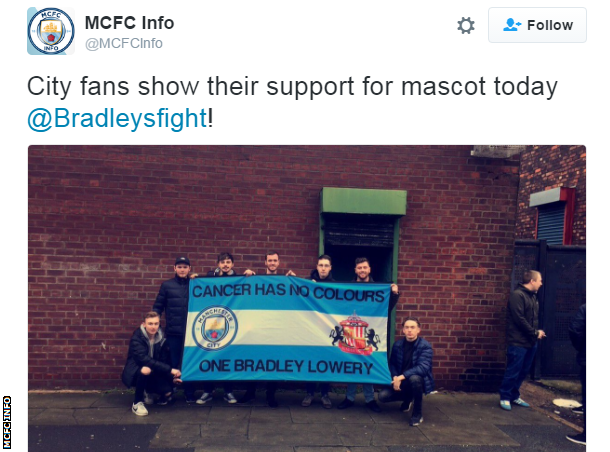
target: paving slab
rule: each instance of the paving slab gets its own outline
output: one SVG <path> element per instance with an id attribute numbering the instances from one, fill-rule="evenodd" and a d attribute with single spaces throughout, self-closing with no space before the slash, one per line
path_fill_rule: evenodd
<path id="1" fill-rule="evenodd" d="M 37 416 L 42 413 L 45 409 L 43 408 L 38 408 L 34 409 L 28 409 L 28 421 L 30 421 Z"/>
<path id="2" fill-rule="evenodd" d="M 437 407 L 446 406 L 459 406 L 463 405 L 463 401 L 455 397 L 451 394 L 447 393 L 437 393 L 424 396 L 423 401 L 424 406 L 433 406 Z"/>
<path id="3" fill-rule="evenodd" d="M 372 446 L 358 447 L 346 447 L 342 446 L 340 447 L 297 447 L 294 449 L 298 452 L 388 452 L 388 447 L 376 447 Z"/>
<path id="4" fill-rule="evenodd" d="M 519 443 L 515 441 L 496 426 L 490 423 L 479 422 L 471 423 L 458 423 L 438 425 L 432 425 L 425 422 L 417 427 L 425 436 L 429 441 L 435 445 L 459 445 L 463 446 L 480 445 L 507 446 L 519 446 Z"/>
<path id="5" fill-rule="evenodd" d="M 294 452 L 294 448 L 290 446 L 249 446 L 240 446 L 238 450 L 241 452 Z M 236 452 L 235 446 L 218 446 L 215 445 L 211 446 L 196 447 L 193 452 Z"/>
<path id="6" fill-rule="evenodd" d="M 561 424 L 556 423 L 554 426 L 501 426 L 500 429 L 509 435 L 521 444 L 523 450 L 527 451 L 560 452 L 582 452 L 586 451 L 586 446 L 573 443 L 564 438 L 567 435 L 572 435 L 577 432 Z M 603 450 L 597 447 L 591 450 Z"/>
<path id="7" fill-rule="evenodd" d="M 147 416 L 137 416 L 131 412 L 131 404 L 119 423 L 126 424 L 175 424 L 179 423 L 200 424 L 205 423 L 209 414 L 210 408 L 183 407 L 182 409 L 166 406 L 147 405 L 146 407 L 149 413 Z"/>
<path id="8" fill-rule="evenodd" d="M 207 420 L 208 423 L 243 423 L 247 424 L 249 420 L 252 407 L 212 407 Z"/>
<path id="9" fill-rule="evenodd" d="M 388 452 L 500 452 L 504 450 L 508 452 L 516 452 L 521 449 L 509 448 L 500 449 L 496 446 L 468 446 L 467 448 L 464 446 L 417 446 L 404 445 L 400 446 L 388 446 Z"/>
<path id="10" fill-rule="evenodd" d="M 131 406 L 134 400 L 134 394 L 126 392 L 113 392 L 111 393 L 105 393 L 101 394 L 99 398 L 90 406 L 94 407 L 112 407 Z"/>
<path id="11" fill-rule="evenodd" d="M 165 424 L 160 426 L 150 443 L 150 447 L 159 448 L 159 447 L 172 448 L 181 448 L 190 447 L 190 444 L 195 442 L 201 439 L 201 432 L 200 425 L 190 424 Z"/>
<path id="12" fill-rule="evenodd" d="M 212 409 L 211 407 L 203 407 L 195 405 L 185 405 L 179 406 L 177 404 L 169 406 L 147 406 L 150 412 L 161 415 L 163 418 L 162 424 L 169 424 L 183 423 L 187 424 L 204 424 L 208 422 L 209 414 Z"/>
<path id="13" fill-rule="evenodd" d="M 74 409 L 46 409 L 28 422 L 34 425 L 76 425 L 76 420 L 74 417 Z"/>
<path id="14" fill-rule="evenodd" d="M 406 418 L 407 420 L 410 418 L 410 414 L 406 414 L 401 412 L 399 408 L 402 404 L 399 402 L 394 402 L 390 403 L 379 403 L 382 413 L 375 413 L 369 410 L 369 413 L 368 413 L 375 423 L 402 423 Z"/>
<path id="15" fill-rule="evenodd" d="M 248 435 L 251 445 L 292 446 L 321 446 L 328 445 L 341 446 L 342 442 L 337 433 L 333 425 L 326 424 L 292 425 L 284 425 L 280 428 L 272 425 L 264 424 L 251 424 Z"/>
<path id="16" fill-rule="evenodd" d="M 500 400 L 498 393 L 452 393 L 452 398 L 460 403 L 469 405 L 476 404 L 481 404 L 498 405 Z"/>
<path id="17" fill-rule="evenodd" d="M 229 447 L 234 450 L 239 450 L 250 445 L 247 435 L 248 429 L 248 422 L 242 423 L 234 423 L 214 424 L 202 425 L 200 438 L 191 443 L 191 446 L 197 448 L 204 448 L 204 447 L 216 449 L 224 447 Z"/>
<path id="18" fill-rule="evenodd" d="M 101 425 L 116 424 L 123 418 L 126 413 L 131 413 L 131 408 L 121 407 L 123 408 L 101 408 L 79 409 L 74 410 L 74 417 L 79 425 Z"/>
<path id="19" fill-rule="evenodd" d="M 280 424 L 287 424 L 292 423 L 291 413 L 288 407 L 271 408 L 267 407 L 254 407 L 250 415 L 250 423 L 270 423 L 275 425 Z"/>
<path id="20" fill-rule="evenodd" d="M 362 406 L 354 406 L 348 409 L 340 410 L 335 408 L 329 409 L 325 409 L 321 406 L 313 406 L 307 407 L 294 406 L 290 409 L 293 423 L 317 424 L 354 423 L 363 424 L 372 422 L 371 411 Z"/>
<path id="21" fill-rule="evenodd" d="M 432 445 L 432 442 L 423 434 L 419 428 L 409 426 L 408 424 L 403 423 L 401 424 L 377 424 L 373 437 L 372 445 L 377 446 L 404 445 L 404 444 L 415 445 Z"/>
<path id="22" fill-rule="evenodd" d="M 517 415 L 513 415 L 513 413 L 503 410 L 499 405 L 489 406 L 476 405 L 475 404 L 464 406 L 452 406 L 438 407 L 439 410 L 450 418 L 455 422 L 470 423 L 475 423 L 482 422 L 502 425 L 525 424 L 525 420 Z"/>
<path id="23" fill-rule="evenodd" d="M 28 396 L 28 404 L 29 408 L 87 408 L 92 406 L 101 396 L 99 393 L 89 393 L 81 394 L 75 393 L 53 394 L 44 394 L 30 393 Z"/>
<path id="24" fill-rule="evenodd" d="M 90 426 L 31 426 L 28 430 L 28 450 L 46 452 L 76 452 L 141 451 L 149 451 L 147 446 L 158 427 L 153 425 L 140 426 L 92 425 Z M 163 452 L 159 448 L 154 452 Z M 176 448 L 172 452 L 179 452 Z M 182 451 L 187 452 L 184 448 Z"/>
<path id="25" fill-rule="evenodd" d="M 514 409 L 510 412 L 513 413 L 525 421 L 524 424 L 529 425 L 542 425 L 557 426 L 557 421 L 545 414 L 535 410 L 531 409 Z"/>
<path id="26" fill-rule="evenodd" d="M 373 436 L 376 426 L 373 422 L 368 424 L 335 424 L 335 428 L 342 443 L 346 446 L 370 446 L 373 439 Z"/>

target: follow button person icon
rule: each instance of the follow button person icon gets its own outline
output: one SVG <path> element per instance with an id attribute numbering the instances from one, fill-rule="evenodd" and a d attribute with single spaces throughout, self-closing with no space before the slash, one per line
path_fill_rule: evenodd
<path id="1" fill-rule="evenodd" d="M 518 27 L 514 27 L 514 25 L 520 26 L 522 24 L 519 22 L 518 21 L 515 25 L 515 21 L 511 18 L 509 18 L 506 22 L 508 26 L 503 29 L 503 31 L 518 31 Z"/>

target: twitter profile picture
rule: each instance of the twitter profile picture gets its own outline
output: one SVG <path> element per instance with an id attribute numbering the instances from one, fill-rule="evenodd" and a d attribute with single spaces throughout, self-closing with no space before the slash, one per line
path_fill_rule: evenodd
<path id="1" fill-rule="evenodd" d="M 71 47 L 74 37 L 74 24 L 70 16 L 63 10 L 56 8 L 46 8 L 38 11 L 36 8 L 28 8 L 28 53 L 32 55 L 64 55 L 73 53 L 73 47 Z"/>

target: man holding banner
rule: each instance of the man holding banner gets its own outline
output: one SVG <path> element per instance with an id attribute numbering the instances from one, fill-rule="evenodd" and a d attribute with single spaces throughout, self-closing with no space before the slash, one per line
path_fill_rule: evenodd
<path id="1" fill-rule="evenodd" d="M 230 278 L 199 278 L 190 280 L 189 306 L 182 373 L 182 380 L 190 382 L 215 380 L 228 381 L 289 381 L 387 384 L 391 379 L 387 363 L 387 345 L 374 336 L 373 331 L 384 331 L 387 327 L 387 311 L 391 290 L 388 284 L 318 283 L 305 279 L 275 275 L 260 275 L 255 278 L 240 277 Z"/>
<path id="2" fill-rule="evenodd" d="M 321 255 L 318 259 L 316 269 L 312 270 L 310 277 L 312 281 L 328 283 L 335 281 L 332 275 L 332 261 L 330 256 L 326 255 Z M 332 408 L 332 402 L 328 395 L 330 388 L 330 384 L 325 382 L 320 383 L 321 401 L 324 408 L 328 409 Z M 316 387 L 317 386 L 316 382 L 308 382 L 306 385 L 307 394 L 302 401 L 301 405 L 304 407 L 310 406 L 314 399 Z"/>
<path id="3" fill-rule="evenodd" d="M 152 310 L 161 316 L 165 312 L 167 342 L 169 347 L 171 363 L 172 368 L 180 369 L 181 365 L 187 316 L 188 312 L 189 286 L 189 275 L 191 268 L 189 257 L 183 256 L 178 256 L 175 261 L 174 268 L 175 274 L 173 278 L 162 283 L 160 289 L 153 306 Z M 191 403 L 195 402 L 194 392 L 196 388 L 187 382 L 184 386 L 184 392 L 187 403 Z"/>
<path id="4" fill-rule="evenodd" d="M 354 281 L 358 283 L 373 283 L 374 281 L 370 275 L 371 271 L 370 263 L 366 257 L 360 257 L 355 260 L 355 277 Z M 372 384 L 362 384 L 366 406 L 374 412 L 380 412 L 381 410 L 375 400 L 374 392 L 374 388 Z M 349 383 L 347 386 L 346 398 L 338 405 L 337 409 L 345 409 L 354 405 L 357 388 L 357 383 Z M 399 297 L 399 292 L 397 284 L 391 284 L 391 291 L 390 302 L 388 308 L 388 318 L 391 318 L 391 313 L 398 301 Z M 388 344 L 389 342 L 389 334 L 388 336 Z"/>
<path id="5" fill-rule="evenodd" d="M 279 254 L 275 251 L 268 251 L 265 255 L 264 262 L 265 268 L 264 275 L 281 275 L 278 271 L 280 266 L 280 261 Z M 266 395 L 268 406 L 274 408 L 278 407 L 278 403 L 275 398 L 275 394 L 277 389 L 277 381 L 268 381 L 266 384 Z M 238 401 L 239 404 L 245 404 L 255 399 L 256 391 L 256 382 L 252 381 L 246 383 L 246 392 Z M 285 276 L 297 276 L 292 270 L 288 270 Z M 251 273 L 246 276 L 252 276 L 257 274 L 254 271 L 247 269 Z"/>
<path id="6" fill-rule="evenodd" d="M 223 252 L 218 255 L 217 260 L 217 267 L 215 270 L 211 270 L 207 273 L 207 277 L 222 277 L 235 276 L 235 273 L 233 269 L 234 265 L 234 257 L 228 252 Z M 197 404 L 204 404 L 213 399 L 214 387 L 214 382 L 206 382 L 204 385 L 204 391 L 200 398 L 197 400 Z M 224 382 L 224 400 L 230 404 L 237 403 L 237 400 L 233 394 L 233 384 L 230 382 Z M 199 275 L 193 275 L 196 277 Z"/>

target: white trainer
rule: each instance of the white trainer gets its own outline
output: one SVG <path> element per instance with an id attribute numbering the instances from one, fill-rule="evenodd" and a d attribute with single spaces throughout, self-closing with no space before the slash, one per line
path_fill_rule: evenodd
<path id="1" fill-rule="evenodd" d="M 146 416 L 149 414 L 143 402 L 138 402 L 137 404 L 133 404 L 132 407 L 132 411 L 135 415 L 140 416 Z"/>

